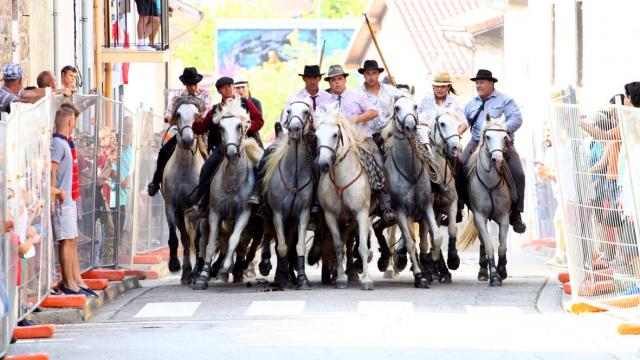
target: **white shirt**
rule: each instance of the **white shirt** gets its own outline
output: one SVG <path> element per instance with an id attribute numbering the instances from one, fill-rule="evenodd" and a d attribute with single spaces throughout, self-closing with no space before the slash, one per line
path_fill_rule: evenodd
<path id="1" fill-rule="evenodd" d="M 455 100 L 452 96 L 448 94 L 442 104 L 443 105 L 438 105 L 435 98 L 435 94 L 431 93 L 423 98 L 420 103 L 418 109 L 418 114 L 421 119 L 430 119 L 434 117 L 438 112 L 445 109 L 449 109 L 454 111 L 458 116 L 460 122 L 466 122 L 466 117 L 463 109 Z"/>
<path id="2" fill-rule="evenodd" d="M 286 102 L 284 109 L 288 108 L 291 103 L 297 101 L 304 101 L 309 103 L 313 105 L 313 95 L 309 94 L 305 87 L 299 91 L 289 96 Z M 319 89 L 315 96 L 315 100 L 316 108 L 320 107 L 324 107 L 328 103 L 332 102 L 331 95 L 327 92 L 321 89 Z M 281 115 L 280 122 L 284 123 L 286 119 L 286 111 L 283 111 Z"/>
<path id="3" fill-rule="evenodd" d="M 390 85 L 381 83 L 379 92 L 377 95 L 371 92 L 367 91 L 363 83 L 358 89 L 367 96 L 372 103 L 374 103 L 378 111 L 378 116 L 369 122 L 372 133 L 379 133 L 393 115 L 393 106 L 395 101 L 395 97 L 403 95 L 398 89 Z"/>

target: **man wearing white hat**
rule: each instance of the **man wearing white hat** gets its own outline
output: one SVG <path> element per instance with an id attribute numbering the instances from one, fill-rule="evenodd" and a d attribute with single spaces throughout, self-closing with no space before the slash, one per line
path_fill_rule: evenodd
<path id="1" fill-rule="evenodd" d="M 367 95 L 360 91 L 351 90 L 346 88 L 346 78 L 350 75 L 343 70 L 341 65 L 331 65 L 324 80 L 329 83 L 333 100 L 338 102 L 341 113 L 347 119 L 355 123 L 355 128 L 370 146 L 377 164 L 384 172 L 384 165 L 381 153 L 373 138 L 372 120 L 376 119 L 379 114 L 375 103 L 371 101 Z M 397 219 L 395 213 L 391 207 L 391 199 L 388 193 L 383 189 L 380 195 L 380 211 L 385 222 L 392 223 Z"/>

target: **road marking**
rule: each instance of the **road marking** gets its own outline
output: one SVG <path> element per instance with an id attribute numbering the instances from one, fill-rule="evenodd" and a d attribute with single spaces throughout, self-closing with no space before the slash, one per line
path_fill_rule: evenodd
<path id="1" fill-rule="evenodd" d="M 412 302 L 386 301 L 359 301 L 358 306 L 358 313 L 376 315 L 399 314 L 405 314 L 414 312 L 414 307 Z"/>
<path id="2" fill-rule="evenodd" d="M 245 316 L 282 316 L 301 315 L 304 309 L 305 301 L 253 301 L 245 313 Z"/>
<path id="3" fill-rule="evenodd" d="M 162 302 L 160 303 L 148 303 L 133 317 L 138 318 L 174 317 L 191 317 L 195 312 L 201 303 L 202 302 Z"/>

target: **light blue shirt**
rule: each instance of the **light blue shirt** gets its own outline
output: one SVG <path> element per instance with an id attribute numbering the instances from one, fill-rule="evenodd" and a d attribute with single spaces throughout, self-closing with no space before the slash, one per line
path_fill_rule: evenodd
<path id="1" fill-rule="evenodd" d="M 376 105 L 362 92 L 349 89 L 346 89 L 341 95 L 332 94 L 332 100 L 338 102 L 339 102 L 342 115 L 348 119 L 354 116 L 360 115 L 369 110 L 377 111 Z M 356 123 L 356 129 L 362 137 L 367 138 L 372 137 L 373 132 L 372 128 L 373 120 L 365 123 Z"/>
<path id="2" fill-rule="evenodd" d="M 131 169 L 133 153 L 132 146 L 127 146 L 122 148 L 121 156 L 120 161 L 120 177 L 121 181 L 128 177 L 130 173 Z M 120 200 L 119 205 L 128 205 L 128 190 L 131 186 L 132 179 L 129 179 L 128 186 L 126 187 L 120 185 Z M 112 184 L 110 198 L 110 207 L 115 209 L 116 205 L 116 187 L 115 180 Z M 112 170 L 117 171 L 118 162 L 117 161 L 112 164 Z"/>
<path id="3" fill-rule="evenodd" d="M 442 110 L 449 109 L 455 112 L 458 116 L 460 122 L 465 121 L 466 117 L 463 109 L 458 103 L 452 96 L 448 94 L 442 104 L 441 106 L 436 103 L 435 94 L 432 93 L 426 96 L 422 99 L 418 108 L 418 113 L 420 117 L 424 117 L 426 119 L 430 119 L 434 117 L 438 112 Z"/>
<path id="4" fill-rule="evenodd" d="M 480 112 L 476 122 L 471 130 L 472 140 L 478 142 L 480 138 L 481 132 L 485 122 L 487 112 L 493 118 L 498 118 L 504 115 L 508 133 L 513 139 L 514 133 L 522 126 L 522 116 L 519 107 L 513 99 L 495 90 L 485 102 L 484 110 Z M 482 100 L 478 95 L 465 106 L 464 112 L 468 123 L 470 123 L 482 104 Z"/>
<path id="5" fill-rule="evenodd" d="M 292 102 L 299 101 L 303 101 L 307 102 L 313 106 L 313 102 L 312 95 L 304 88 L 299 91 L 289 96 L 286 102 L 284 109 L 286 110 Z M 315 96 L 316 109 L 323 107 L 327 104 L 333 101 L 330 94 L 324 90 L 319 89 Z M 287 114 L 285 110 L 281 114 L 280 122 L 283 123 L 286 121 Z"/>

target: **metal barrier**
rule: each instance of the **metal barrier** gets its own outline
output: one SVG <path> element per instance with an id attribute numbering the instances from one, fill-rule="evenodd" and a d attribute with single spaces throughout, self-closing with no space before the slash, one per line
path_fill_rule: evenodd
<path id="1" fill-rule="evenodd" d="M 138 110 L 138 117 L 136 133 L 140 135 L 135 137 L 136 151 L 136 172 L 134 188 L 135 199 L 133 221 L 135 250 L 139 253 L 153 251 L 168 246 L 168 239 L 165 222 L 164 202 L 161 196 L 149 197 L 147 193 L 147 185 L 152 179 L 156 166 L 157 155 L 162 144 L 164 122 L 161 116 L 157 116 L 150 110 L 146 110 L 141 106 Z"/>
<path id="2" fill-rule="evenodd" d="M 8 188 L 6 180 L 6 172 L 5 161 L 7 152 L 5 145 L 7 126 L 6 119 L 8 114 L 2 114 L 2 120 L 0 124 L 0 199 L 4 199 L 0 207 L 0 218 L 2 222 L 2 241 L 0 244 L 0 359 L 6 354 L 10 342 L 17 317 L 17 312 L 18 288 L 16 285 L 18 277 L 19 258 L 18 255 L 18 244 L 15 240 L 15 236 L 10 236 L 10 234 L 4 232 L 5 225 L 9 219 L 8 216 L 8 202 L 4 201 L 8 192 Z"/>
<path id="3" fill-rule="evenodd" d="M 639 133 L 640 109 L 621 107 L 590 108 L 585 106 L 562 104 L 551 104 L 551 115 L 553 146 L 558 166 L 557 171 L 565 223 L 564 229 L 573 301 L 586 303 L 602 308 L 621 311 L 626 309 L 640 316 L 640 265 L 638 257 L 640 247 L 638 218 L 640 182 L 637 161 L 631 161 L 632 155 L 640 144 Z"/>

